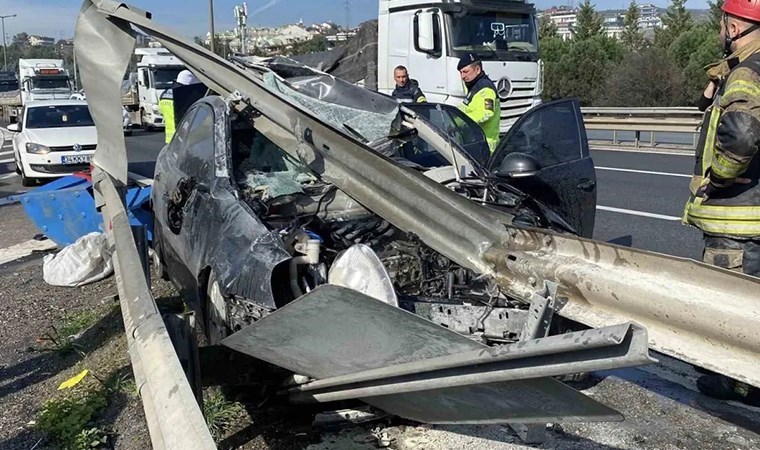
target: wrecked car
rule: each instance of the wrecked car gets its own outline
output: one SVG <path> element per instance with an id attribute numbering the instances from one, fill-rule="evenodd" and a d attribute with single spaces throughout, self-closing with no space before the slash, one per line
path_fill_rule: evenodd
<path id="1" fill-rule="evenodd" d="M 232 111 L 221 97 L 209 96 L 194 104 L 179 123 L 175 137 L 158 156 L 153 187 L 155 254 L 158 262 L 203 319 L 210 342 L 214 344 L 323 284 L 339 284 L 364 291 L 360 284 L 372 279 L 380 286 L 373 296 L 416 313 L 436 323 L 468 335 L 480 335 L 486 343 L 516 342 L 525 322 L 527 306 L 501 295 L 489 280 L 434 251 L 414 235 L 402 231 L 311 171 L 306 165 L 253 128 L 250 113 Z M 405 106 L 450 144 L 451 154 L 442 153 L 404 124 L 396 101 L 278 57 L 269 65 L 263 75 L 269 85 L 310 109 L 326 121 L 336 123 L 377 152 L 412 171 L 420 172 L 475 202 L 505 213 L 504 221 L 590 237 L 593 227 L 595 204 L 595 177 L 578 103 L 571 99 L 538 106 L 522 117 L 490 155 L 482 130 L 458 109 L 441 103 Z"/>

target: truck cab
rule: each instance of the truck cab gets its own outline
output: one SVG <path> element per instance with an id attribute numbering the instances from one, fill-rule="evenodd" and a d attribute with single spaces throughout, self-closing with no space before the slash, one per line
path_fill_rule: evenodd
<path id="1" fill-rule="evenodd" d="M 457 69 L 459 58 L 467 53 L 473 53 L 483 61 L 484 71 L 496 85 L 501 104 L 500 119 L 500 134 L 506 133 L 519 117 L 529 109 L 541 102 L 542 80 L 542 64 L 539 57 L 537 17 L 534 5 L 523 1 L 463 0 L 380 0 L 378 27 L 378 90 L 389 95 L 395 87 L 393 71 L 397 65 L 408 67 L 410 77 L 418 81 L 429 102 L 459 105 L 467 94 Z"/>
<path id="2" fill-rule="evenodd" d="M 159 111 L 158 105 L 161 96 L 165 90 L 172 88 L 179 72 L 186 68 L 181 61 L 164 49 L 136 49 L 135 54 L 142 57 L 137 65 L 137 80 L 139 103 L 140 123 L 148 128 L 161 128 L 165 126 L 163 118 Z"/>
<path id="3" fill-rule="evenodd" d="M 69 99 L 73 91 L 70 78 L 67 70 L 65 69 L 63 60 L 49 59 L 19 59 L 19 88 L 21 92 L 21 99 L 22 105 L 26 105 L 28 102 L 44 100 L 64 100 Z"/>

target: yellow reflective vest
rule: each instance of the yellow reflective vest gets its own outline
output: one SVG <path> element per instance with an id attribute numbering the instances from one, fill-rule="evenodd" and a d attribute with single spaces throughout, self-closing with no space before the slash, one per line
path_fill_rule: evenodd
<path id="1" fill-rule="evenodd" d="M 173 93 L 172 89 L 167 89 L 161 94 L 158 107 L 163 119 L 165 126 L 165 143 L 169 144 L 175 132 L 174 103 L 173 102 Z"/>
<path id="2" fill-rule="evenodd" d="M 491 153 L 493 153 L 499 141 L 500 121 L 500 103 L 494 83 L 483 72 L 479 77 L 467 86 L 468 90 L 467 96 L 459 108 L 463 112 L 480 126 L 484 132 Z"/>
<path id="3" fill-rule="evenodd" d="M 691 195 L 685 206 L 682 222 L 695 226 L 707 234 L 735 238 L 760 238 L 760 157 L 757 152 L 760 141 L 760 45 L 754 45 L 736 52 L 725 61 L 729 69 L 727 75 L 721 79 L 713 104 L 706 110 L 696 151 L 696 163 L 690 187 Z M 704 199 L 704 189 L 710 184 L 708 199 Z M 744 178 L 740 184 L 736 182 L 736 178 Z"/>

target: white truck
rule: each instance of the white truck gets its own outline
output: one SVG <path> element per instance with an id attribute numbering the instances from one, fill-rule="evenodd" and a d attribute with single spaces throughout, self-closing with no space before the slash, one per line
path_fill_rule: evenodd
<path id="1" fill-rule="evenodd" d="M 389 95 L 395 87 L 393 73 L 395 66 L 402 65 L 408 68 L 410 77 L 418 81 L 429 102 L 459 105 L 466 96 L 465 87 L 456 68 L 461 56 L 471 52 L 482 60 L 485 72 L 496 84 L 501 106 L 501 134 L 505 133 L 517 119 L 529 109 L 541 102 L 543 70 L 539 55 L 537 15 L 534 5 L 521 0 L 379 0 L 379 14 L 377 25 L 368 22 L 344 45 L 325 52 L 293 56 L 296 60 L 346 80 Z"/>
<path id="2" fill-rule="evenodd" d="M 133 125 L 138 123 L 149 129 L 165 127 L 163 118 L 158 109 L 158 105 L 161 94 L 167 89 L 171 88 L 179 72 L 185 69 L 185 65 L 167 50 L 163 48 L 137 48 L 134 53 L 141 58 L 137 63 L 137 71 L 136 76 L 131 76 L 123 83 L 122 92 L 122 102 L 129 112 Z"/>
<path id="3" fill-rule="evenodd" d="M 69 74 L 65 68 L 63 59 L 19 59 L 18 65 L 19 73 L 18 78 L 19 82 L 22 106 L 31 101 L 46 100 L 68 100 L 74 91 Z"/>
<path id="4" fill-rule="evenodd" d="M 32 101 L 49 100 L 60 100 L 69 99 L 74 92 L 68 72 L 64 67 L 64 62 L 60 59 L 18 59 L 18 72 L 13 79 L 17 78 L 15 89 L 9 89 L 10 78 L 6 73 L 3 77 L 4 85 L 0 94 L 0 112 L 3 120 L 14 123 L 19 119 L 22 107 Z"/>
<path id="5" fill-rule="evenodd" d="M 538 22 L 534 5 L 520 0 L 497 1 L 493 0 L 380 0 L 378 27 L 378 90 L 389 95 L 394 89 L 393 69 L 398 65 L 407 66 L 410 77 L 418 81 L 428 101 L 456 105 L 461 103 L 466 93 L 457 69 L 459 58 L 466 53 L 473 53 L 483 61 L 484 70 L 496 85 L 501 105 L 501 133 L 505 133 L 523 113 L 540 102 L 543 73 L 538 44 Z"/>

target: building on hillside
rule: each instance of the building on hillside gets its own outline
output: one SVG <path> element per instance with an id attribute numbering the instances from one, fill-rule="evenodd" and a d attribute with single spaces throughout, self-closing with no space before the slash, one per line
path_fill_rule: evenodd
<path id="1" fill-rule="evenodd" d="M 643 30 L 657 28 L 662 26 L 662 21 L 659 16 L 659 12 L 657 7 L 652 4 L 642 4 L 638 5 L 639 11 L 639 20 L 638 18 L 639 29 Z"/>
<path id="2" fill-rule="evenodd" d="M 564 40 L 572 39 L 573 29 L 577 23 L 577 10 L 564 6 L 553 7 L 540 14 L 541 16 L 545 15 L 549 17 L 549 19 L 557 28 L 558 35 Z"/>
<path id="3" fill-rule="evenodd" d="M 622 15 L 615 15 L 617 16 L 605 17 L 603 23 L 603 28 L 607 36 L 613 38 L 618 39 L 620 38 L 624 28 L 624 19 Z"/>
<path id="4" fill-rule="evenodd" d="M 33 47 L 55 47 L 55 39 L 51 37 L 48 37 L 36 35 L 32 35 L 28 37 L 28 44 Z"/>

